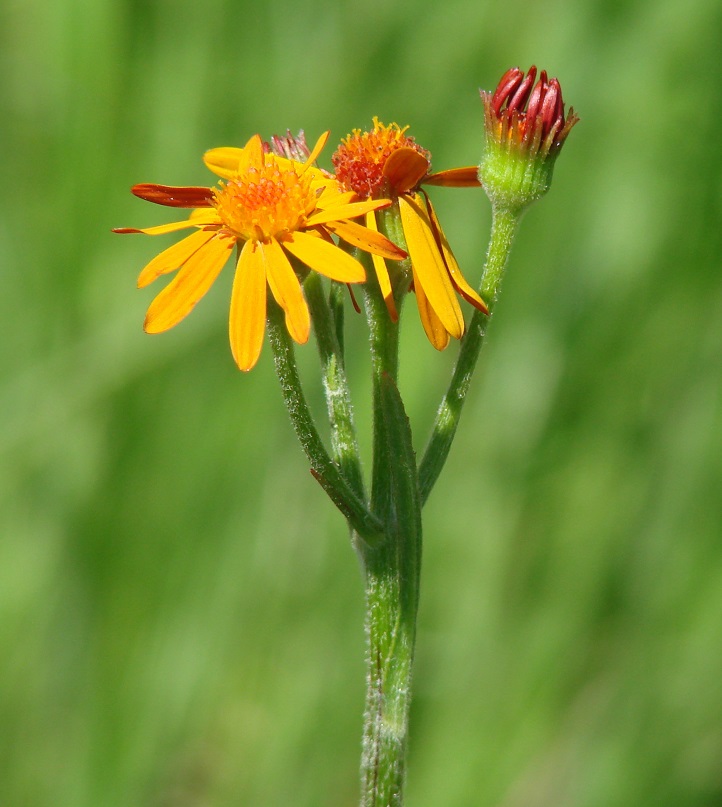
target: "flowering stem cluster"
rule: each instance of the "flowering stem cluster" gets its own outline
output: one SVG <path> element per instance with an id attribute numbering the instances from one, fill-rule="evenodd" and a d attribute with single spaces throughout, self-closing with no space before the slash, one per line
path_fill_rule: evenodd
<path id="1" fill-rule="evenodd" d="M 374 131 L 349 134 L 334 154 L 335 178 L 314 164 L 329 135 L 326 131 L 310 150 L 302 136 L 275 138 L 265 145 L 257 134 L 242 148 L 215 148 L 205 154 L 204 162 L 221 179 L 215 188 L 141 184 L 133 187 L 135 195 L 157 204 L 193 210 L 186 220 L 144 229 L 122 228 L 116 232 L 156 235 L 183 230 L 192 232 L 145 265 L 138 280 L 140 288 L 173 271 L 176 277 L 151 302 L 144 328 L 152 334 L 167 330 L 185 318 L 208 290 L 236 247 L 237 255 L 229 319 L 230 349 L 240 370 L 251 370 L 260 356 L 266 326 L 285 403 L 313 475 L 345 517 L 363 570 L 366 591 L 367 685 L 361 773 L 361 807 L 402 807 L 422 549 L 422 509 L 448 457 L 520 219 L 529 204 L 547 192 L 558 153 L 577 119 L 571 109 L 566 117 L 559 83 L 533 67 L 525 74 L 516 67 L 506 72 L 494 93 L 481 92 L 485 115 L 485 152 L 480 165 L 431 173 L 430 154 L 396 124 L 385 125 L 374 119 Z M 423 458 L 417 463 L 409 420 L 398 388 L 399 320 L 403 299 L 413 290 L 422 324 L 432 347 L 443 351 L 454 338 L 462 341 L 448 389 L 441 401 Z M 477 187 L 482 183 L 493 207 L 492 229 L 479 291 L 471 287 L 461 272 L 424 186 Z M 344 285 L 359 283 L 369 330 L 373 404 L 373 458 L 369 493 L 363 474 L 344 357 Z M 293 345 L 307 342 L 312 324 L 317 342 L 331 438 L 329 451 L 320 437 L 302 388 Z M 458 297 L 476 309 L 467 328 Z"/>

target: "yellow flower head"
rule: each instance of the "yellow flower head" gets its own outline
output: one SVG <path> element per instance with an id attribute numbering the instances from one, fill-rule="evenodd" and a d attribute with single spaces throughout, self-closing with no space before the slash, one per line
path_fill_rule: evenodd
<path id="1" fill-rule="evenodd" d="M 239 369 L 250 370 L 256 363 L 262 346 L 266 313 L 266 283 L 284 311 L 289 332 L 297 343 L 305 343 L 310 335 L 310 316 L 301 285 L 288 256 L 338 282 L 353 283 L 365 281 L 365 272 L 361 264 L 333 242 L 331 232 L 366 250 L 397 261 L 407 254 L 377 232 L 368 230 L 352 220 L 391 203 L 387 200 L 358 200 L 355 194 L 344 191 L 335 180 L 313 166 L 329 135 L 323 134 L 305 163 L 265 152 L 261 138 L 255 134 L 243 148 L 215 148 L 204 155 L 205 164 L 222 179 L 216 187 L 175 187 L 151 184 L 134 185 L 132 192 L 145 200 L 171 207 L 194 208 L 187 220 L 145 229 L 121 228 L 115 232 L 138 232 L 155 235 L 191 228 L 194 232 L 156 256 L 141 272 L 137 286 L 144 287 L 163 274 L 179 270 L 177 275 L 151 302 L 143 328 L 149 333 L 164 332 L 186 317 L 211 286 L 237 244 L 239 252 L 232 293 L 229 324 L 231 350 Z"/>
<path id="2" fill-rule="evenodd" d="M 456 295 L 460 295 L 481 311 L 488 313 L 486 305 L 463 277 L 425 191 L 420 187 L 424 184 L 463 187 L 479 186 L 476 166 L 430 174 L 430 154 L 406 134 L 408 127 L 401 128 L 395 122 L 387 126 L 374 119 L 373 131 L 363 132 L 356 130 L 343 141 L 332 158 L 338 180 L 344 188 L 354 191 L 360 197 L 370 199 L 391 198 L 398 207 L 411 265 L 413 285 L 423 327 L 433 346 L 440 350 L 447 346 L 451 337 L 460 338 L 464 331 L 464 320 Z M 398 317 L 389 273 L 382 255 L 372 254 L 375 270 L 391 317 L 395 321 Z M 375 209 L 366 212 L 366 227 L 373 230 L 378 230 Z"/>

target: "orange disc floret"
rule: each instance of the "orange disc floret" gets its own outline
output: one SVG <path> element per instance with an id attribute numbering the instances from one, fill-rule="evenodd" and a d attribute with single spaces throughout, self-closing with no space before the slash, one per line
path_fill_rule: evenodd
<path id="1" fill-rule="evenodd" d="M 282 170 L 276 157 L 263 154 L 261 166 L 251 166 L 247 172 L 229 179 L 213 191 L 213 204 L 226 228 L 232 235 L 246 239 L 256 239 L 261 241 L 300 229 L 305 225 L 306 216 L 316 207 L 317 194 L 311 187 L 311 177 L 309 173 L 302 174 L 293 168 Z"/>
<path id="2" fill-rule="evenodd" d="M 414 138 L 406 135 L 408 126 L 401 128 L 396 122 L 386 126 L 374 116 L 373 121 L 373 130 L 366 132 L 357 129 L 344 139 L 332 157 L 337 180 L 361 197 L 365 198 L 382 196 L 393 192 L 384 173 L 384 167 L 391 154 L 401 148 L 411 149 L 423 156 L 430 166 L 430 153 L 416 143 Z"/>

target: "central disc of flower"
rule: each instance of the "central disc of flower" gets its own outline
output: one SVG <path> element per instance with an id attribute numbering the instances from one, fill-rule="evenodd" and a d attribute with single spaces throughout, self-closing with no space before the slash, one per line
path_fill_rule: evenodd
<path id="1" fill-rule="evenodd" d="M 311 187 L 312 174 L 297 171 L 295 167 L 287 167 L 281 164 L 275 156 L 266 154 L 260 165 L 252 166 L 225 182 L 220 182 L 218 187 L 213 190 L 213 204 L 225 226 L 232 234 L 245 240 L 267 241 L 272 238 L 301 229 L 305 224 L 307 217 L 316 207 L 317 193 Z"/>
<path id="2" fill-rule="evenodd" d="M 391 153 L 400 148 L 411 148 L 424 156 L 430 164 L 430 154 L 415 142 L 414 138 L 404 135 L 409 126 L 401 128 L 396 122 L 386 126 L 373 117 L 374 129 L 366 133 L 358 129 L 342 141 L 332 158 L 337 180 L 363 198 L 373 197 L 381 198 L 394 190 L 388 187 L 386 178 L 383 173 L 384 166 Z"/>

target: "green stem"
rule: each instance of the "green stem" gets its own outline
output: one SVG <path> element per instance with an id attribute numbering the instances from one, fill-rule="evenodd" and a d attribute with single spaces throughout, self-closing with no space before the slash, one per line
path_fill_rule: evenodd
<path id="1" fill-rule="evenodd" d="M 341 352 L 335 320 L 325 294 L 321 278 L 318 273 L 311 272 L 304 283 L 304 288 L 309 306 L 321 360 L 324 383 L 324 388 L 331 430 L 331 440 L 333 456 L 342 473 L 357 495 L 362 499 L 366 498 L 350 395 Z"/>
<path id="2" fill-rule="evenodd" d="M 384 526 L 381 520 L 371 512 L 343 476 L 338 466 L 332 461 L 318 433 L 303 392 L 295 358 L 293 343 L 286 328 L 283 312 L 269 293 L 268 302 L 268 325 L 269 339 L 273 350 L 276 372 L 280 382 L 284 400 L 297 436 L 311 465 L 311 472 L 335 504 L 348 520 L 353 529 L 367 542 L 374 542 L 382 531 Z"/>
<path id="3" fill-rule="evenodd" d="M 347 292 L 343 285 L 339 282 L 332 282 L 329 294 L 329 307 L 331 311 L 334 328 L 335 330 L 341 364 L 345 364 L 344 355 L 345 346 L 344 340 L 345 296 Z"/>
<path id="4" fill-rule="evenodd" d="M 480 293 L 490 309 L 488 315 L 475 310 L 461 346 L 450 384 L 437 413 L 431 436 L 419 468 L 419 475 L 422 506 L 427 499 L 448 456 L 460 418 L 463 405 L 499 292 L 504 271 L 521 217 L 521 212 L 504 208 L 494 208 L 491 234 L 481 284 Z"/>
<path id="5" fill-rule="evenodd" d="M 365 574 L 366 586 L 367 687 L 362 762 L 362 807 L 402 807 L 409 712 L 418 602 L 421 547 L 421 504 L 410 427 L 396 384 L 398 369 L 398 325 L 391 321 L 373 272 L 363 288 L 371 336 L 374 412 L 374 448 L 372 509 L 386 524 L 384 538 L 374 546 L 360 545 L 360 555 Z"/>
<path id="6" fill-rule="evenodd" d="M 398 350 L 399 330 L 398 323 L 392 323 L 374 273 L 370 273 L 363 289 L 366 313 L 370 331 L 370 342 L 372 363 L 373 427 L 373 449 L 372 494 L 371 509 L 382 517 L 389 512 L 389 503 L 386 499 L 390 492 L 389 477 L 389 463 L 394 460 L 389 455 L 385 425 L 382 390 L 382 378 L 387 377 L 396 383 L 398 376 Z"/>

